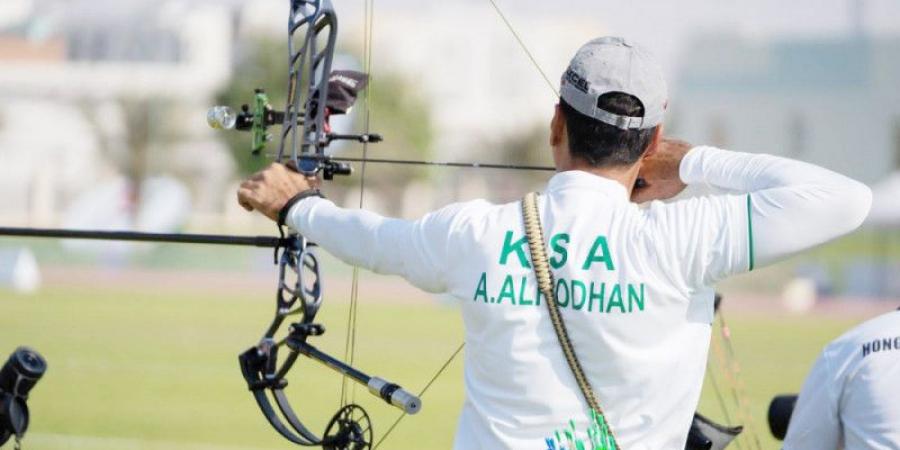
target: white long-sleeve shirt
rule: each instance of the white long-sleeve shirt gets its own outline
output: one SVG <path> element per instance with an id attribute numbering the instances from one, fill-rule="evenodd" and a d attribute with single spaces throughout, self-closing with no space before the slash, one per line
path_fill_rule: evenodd
<path id="1" fill-rule="evenodd" d="M 857 326 L 826 346 L 807 377 L 792 416 L 783 450 L 900 450 L 900 310 L 882 315 Z"/>
<path id="2" fill-rule="evenodd" d="M 730 152 L 708 147 L 693 148 L 681 162 L 680 176 L 687 184 L 703 184 L 733 192 L 666 203 L 653 202 L 645 209 L 631 202 L 623 184 L 578 170 L 555 174 L 538 202 L 556 284 L 556 295 L 574 347 L 622 448 L 633 450 L 682 450 L 701 388 L 713 317 L 713 283 L 733 274 L 744 272 L 850 232 L 864 220 L 871 203 L 871 190 L 856 181 L 813 165 L 767 155 Z M 465 325 L 465 399 L 455 439 L 455 449 L 545 449 L 544 439 L 573 420 L 582 433 L 588 426 L 585 404 L 565 360 L 534 281 L 518 202 L 498 205 L 479 200 L 451 205 L 414 221 L 381 217 L 371 212 L 342 209 L 325 199 L 309 198 L 291 209 L 288 224 L 345 262 L 382 273 L 399 275 L 427 292 L 449 293 L 458 299 Z"/>

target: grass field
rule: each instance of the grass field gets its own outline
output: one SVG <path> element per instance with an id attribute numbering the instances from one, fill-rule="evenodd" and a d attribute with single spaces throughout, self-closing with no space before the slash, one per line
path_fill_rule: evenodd
<path id="1" fill-rule="evenodd" d="M 60 449 L 272 449 L 292 447 L 269 428 L 246 389 L 238 368 L 236 355 L 256 341 L 272 314 L 269 290 L 250 297 L 241 292 L 211 294 L 164 285 L 155 290 L 75 283 L 71 286 L 53 285 L 30 297 L 0 291 L 0 352 L 4 357 L 18 344 L 32 345 L 47 357 L 50 369 L 31 397 L 32 425 L 25 442 L 27 450 Z M 461 341 L 461 324 L 454 308 L 428 302 L 402 303 L 369 298 L 360 307 L 356 364 L 370 373 L 387 377 L 416 392 Z M 741 317 L 735 313 L 728 317 L 756 430 L 764 450 L 778 447 L 765 428 L 765 410 L 773 394 L 798 390 L 809 366 L 823 345 L 862 318 Z M 461 359 L 457 359 L 423 399 L 424 407 L 420 415 L 405 419 L 381 449 L 449 448 L 462 398 Z M 319 431 L 338 406 L 340 382 L 332 371 L 302 358 L 291 375 L 291 395 L 301 417 Z M 334 301 L 324 307 L 319 317 L 332 328 L 319 341 L 322 349 L 342 356 L 347 304 Z M 378 437 L 397 416 L 397 411 L 373 399 L 360 388 L 355 398 L 369 410 Z M 715 418 L 723 417 L 715 397 L 707 388 L 699 409 Z M 750 449 L 750 438 L 740 448 Z"/>

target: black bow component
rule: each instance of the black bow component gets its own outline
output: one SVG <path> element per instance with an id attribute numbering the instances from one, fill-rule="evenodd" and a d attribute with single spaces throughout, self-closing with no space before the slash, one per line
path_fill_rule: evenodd
<path id="1" fill-rule="evenodd" d="M 743 426 L 730 427 L 718 424 L 698 413 L 695 413 L 691 426 L 686 444 L 685 450 L 724 450 L 743 430 Z"/>
<path id="2" fill-rule="evenodd" d="M 371 448 L 373 431 L 368 415 L 362 407 L 354 404 L 343 405 L 333 416 L 321 438 L 305 426 L 290 403 L 284 391 L 288 384 L 286 376 L 300 355 L 319 362 L 346 377 L 367 387 L 371 393 L 408 414 L 415 414 L 422 407 L 419 398 L 395 384 L 378 377 L 371 376 L 323 352 L 308 342 L 309 338 L 325 334 L 324 326 L 314 321 L 323 300 L 319 263 L 314 251 L 315 246 L 300 235 L 294 235 L 286 246 L 280 250 L 279 267 L 279 285 L 276 297 L 276 310 L 275 317 L 258 344 L 239 355 L 240 367 L 245 380 L 264 416 L 276 431 L 291 442 L 304 446 L 320 446 L 327 449 L 341 450 L 346 449 L 362 450 Z M 288 328 L 287 336 L 277 341 L 275 335 L 287 318 L 294 316 L 295 320 Z M 287 353 L 280 361 L 279 351 Z"/>
<path id="3" fill-rule="evenodd" d="M 360 92 L 365 89 L 368 83 L 368 75 L 360 72 L 347 70 L 337 70 L 332 72 L 328 79 L 326 101 L 326 107 L 329 115 L 339 115 L 348 113 L 352 107 L 356 102 Z M 312 114 L 316 114 L 318 103 L 314 101 L 312 104 Z M 311 97 L 315 100 L 318 96 L 318 87 Z"/>

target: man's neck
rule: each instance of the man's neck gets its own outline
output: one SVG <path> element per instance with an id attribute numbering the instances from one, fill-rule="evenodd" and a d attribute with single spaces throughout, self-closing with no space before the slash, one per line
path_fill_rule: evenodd
<path id="1" fill-rule="evenodd" d="M 576 170 L 586 172 L 597 176 L 615 181 L 623 185 L 625 188 L 629 197 L 630 197 L 638 175 L 639 168 L 638 164 L 627 166 L 599 167 L 595 167 L 585 163 L 575 163 L 562 166 L 557 169 L 560 172 Z"/>

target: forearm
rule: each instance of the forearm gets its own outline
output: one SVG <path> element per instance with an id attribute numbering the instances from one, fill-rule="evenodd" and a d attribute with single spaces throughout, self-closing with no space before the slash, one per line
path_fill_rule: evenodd
<path id="1" fill-rule="evenodd" d="M 859 183 L 847 177 L 815 165 L 804 162 L 766 154 L 755 154 L 725 150 L 706 146 L 698 146 L 690 150 L 683 159 L 680 165 L 680 177 L 687 184 L 703 184 L 730 191 L 748 193 L 778 187 L 795 187 L 805 185 L 814 185 L 822 187 L 851 188 Z"/>
<path id="2" fill-rule="evenodd" d="M 286 224 L 336 257 L 349 264 L 381 273 L 386 273 L 391 266 L 390 255 L 397 255 L 402 252 L 387 252 L 384 247 L 390 243 L 385 238 L 379 239 L 379 234 L 386 234 L 384 229 L 393 226 L 403 227 L 402 222 L 388 225 L 389 219 L 364 210 L 349 210 L 337 207 L 330 200 L 310 198 L 294 206 L 288 214 Z"/>
<path id="3" fill-rule="evenodd" d="M 351 210 L 338 207 L 328 200 L 319 198 L 309 198 L 295 205 L 288 214 L 286 224 L 336 257 L 349 264 L 383 274 L 400 275 L 424 290 L 435 292 L 444 289 L 440 280 L 430 269 L 430 249 L 419 222 L 384 217 L 365 210 Z"/>
<path id="4" fill-rule="evenodd" d="M 758 265 L 768 263 L 835 238 L 856 229 L 867 216 L 871 203 L 871 192 L 868 187 L 847 177 L 811 164 L 770 155 L 733 152 L 707 147 L 698 147 L 690 151 L 681 163 L 680 176 L 687 185 L 705 185 L 734 192 L 748 194 L 747 203 L 750 232 L 753 238 L 753 252 Z"/>

